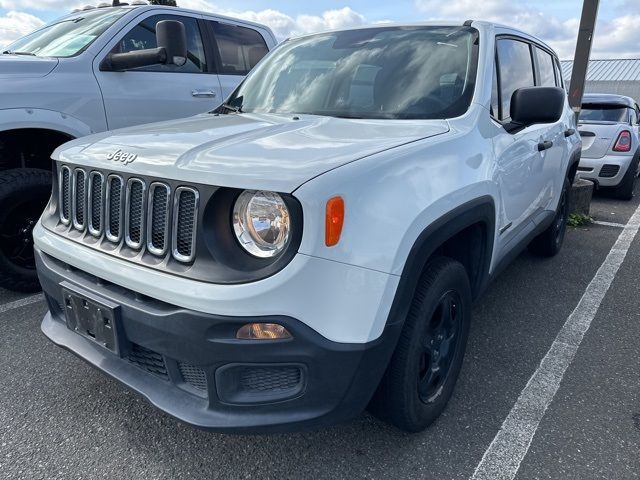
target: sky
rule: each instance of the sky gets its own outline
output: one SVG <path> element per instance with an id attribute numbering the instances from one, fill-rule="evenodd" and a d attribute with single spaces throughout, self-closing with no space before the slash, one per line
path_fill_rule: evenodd
<path id="1" fill-rule="evenodd" d="M 496 21 L 519 28 L 540 37 L 554 48 L 562 59 L 572 59 L 582 5 L 582 0 L 394 0 L 316 0 L 303 2 L 291 0 L 177 0 L 179 6 L 218 13 L 252 20 L 269 25 L 280 40 L 296 34 L 382 22 L 410 22 L 434 20 L 451 20 L 462 21 L 469 19 Z M 640 58 L 640 0 L 601 0 L 591 58 Z M 0 0 L 0 47 L 79 7 L 99 3 L 106 0 Z"/>

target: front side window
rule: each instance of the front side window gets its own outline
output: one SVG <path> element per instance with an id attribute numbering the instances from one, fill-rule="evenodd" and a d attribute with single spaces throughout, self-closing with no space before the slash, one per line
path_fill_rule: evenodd
<path id="1" fill-rule="evenodd" d="M 302 113 L 354 118 L 430 119 L 459 116 L 468 109 L 474 91 L 477 63 L 478 38 L 476 29 L 468 27 L 380 27 L 313 35 L 289 41 L 279 47 L 252 72 L 229 99 L 229 103 L 245 112 L 280 113 Z"/>
<path id="2" fill-rule="evenodd" d="M 123 8 L 106 8 L 79 12 L 75 14 L 54 22 L 18 40 L 7 47 L 7 51 L 43 57 L 71 57 L 80 53 L 84 50 L 97 38 L 103 33 L 117 20 L 130 11 Z"/>
<path id="3" fill-rule="evenodd" d="M 213 29 L 221 63 L 220 73 L 232 75 L 245 75 L 268 53 L 268 49 L 262 36 L 257 31 L 244 27 L 216 22 L 210 22 Z"/>
<path id="4" fill-rule="evenodd" d="M 579 121 L 585 123 L 596 123 L 603 122 L 607 123 L 611 122 L 620 123 L 628 123 L 628 110 L 626 107 L 617 105 L 595 104 L 583 104 L 579 117 Z"/>
<path id="5" fill-rule="evenodd" d="M 521 41 L 510 39 L 498 39 L 497 46 L 500 75 L 500 90 L 501 104 L 500 119 L 504 121 L 510 119 L 510 108 L 511 98 L 514 92 L 520 88 L 534 86 L 534 75 L 532 59 L 529 44 Z"/>
<path id="6" fill-rule="evenodd" d="M 538 79 L 537 85 L 542 86 L 556 86 L 556 83 L 554 71 L 554 64 L 553 57 L 548 53 L 538 47 L 534 47 L 538 69 L 539 78 Z"/>
<path id="7" fill-rule="evenodd" d="M 157 48 L 156 35 L 156 25 L 159 21 L 168 20 L 176 20 L 184 23 L 187 40 L 187 61 L 184 66 L 170 65 L 155 65 L 134 69 L 138 71 L 146 71 L 192 73 L 199 73 L 206 72 L 207 68 L 203 42 L 197 20 L 192 17 L 169 15 L 156 15 L 147 18 L 131 29 L 117 44 L 110 53 L 125 53 L 138 50 Z"/>

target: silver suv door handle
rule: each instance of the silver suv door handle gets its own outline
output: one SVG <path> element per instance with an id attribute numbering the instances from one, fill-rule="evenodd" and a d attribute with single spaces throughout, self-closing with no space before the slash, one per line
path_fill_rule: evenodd
<path id="1" fill-rule="evenodd" d="M 216 97 L 217 95 L 216 91 L 212 90 L 204 89 L 192 89 L 191 93 L 193 97 Z"/>
<path id="2" fill-rule="evenodd" d="M 554 142 L 546 140 L 548 141 L 545 141 L 538 143 L 538 151 L 543 151 L 552 147 Z"/>

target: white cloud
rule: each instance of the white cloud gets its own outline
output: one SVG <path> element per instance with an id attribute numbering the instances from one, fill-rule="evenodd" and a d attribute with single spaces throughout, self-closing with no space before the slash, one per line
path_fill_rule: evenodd
<path id="1" fill-rule="evenodd" d="M 0 8 L 13 10 L 18 9 L 25 10 L 23 9 L 36 10 L 58 10 L 65 11 L 70 10 L 68 1 L 60 0 L 0 0 Z M 91 2 L 87 3 L 91 5 Z"/>
<path id="2" fill-rule="evenodd" d="M 6 46 L 18 38 L 38 28 L 44 24 L 44 22 L 38 18 L 32 15 L 26 13 L 14 11 L 10 11 L 0 17 L 0 47 Z"/>
<path id="3" fill-rule="evenodd" d="M 349 7 L 325 11 L 322 15 L 299 15 L 295 18 L 277 10 L 269 9 L 260 11 L 244 10 L 228 10 L 218 8 L 213 4 L 205 0 L 179 0 L 180 6 L 197 10 L 202 10 L 265 24 L 271 28 L 279 40 L 292 36 L 326 30 L 345 28 L 361 25 L 367 22 L 365 17 Z"/>
<path id="4" fill-rule="evenodd" d="M 576 17 L 563 20 L 536 7 L 508 0 L 486 0 L 482 2 L 475 0 L 462 0 L 443 2 L 436 0 L 415 0 L 416 7 L 430 19 L 453 19 L 458 20 L 470 18 L 494 21 L 516 27 L 539 37 L 551 45 L 563 59 L 573 58 L 579 23 L 580 8 L 576 8 Z M 640 2 L 636 0 L 625 0 L 623 4 L 629 7 L 615 9 L 626 14 L 609 20 L 603 20 L 602 13 L 596 28 L 591 58 L 630 57 L 637 56 L 640 52 L 640 37 L 636 32 L 640 19 Z M 632 14 L 635 9 L 639 15 Z"/>

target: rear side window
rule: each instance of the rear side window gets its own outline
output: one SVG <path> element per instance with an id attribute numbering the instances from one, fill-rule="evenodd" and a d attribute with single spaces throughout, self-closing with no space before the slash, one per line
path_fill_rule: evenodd
<path id="1" fill-rule="evenodd" d="M 556 86 L 556 82 L 554 70 L 554 63 L 553 58 L 550 54 L 539 48 L 535 47 L 535 52 L 538 69 L 539 78 L 538 79 L 537 85 L 542 86 Z"/>
<path id="2" fill-rule="evenodd" d="M 207 71 L 204 47 L 199 27 L 196 19 L 192 17 L 169 15 L 155 15 L 143 20 L 126 34 L 113 49 L 111 53 L 126 53 L 131 51 L 156 48 L 156 24 L 163 20 L 177 20 L 184 24 L 186 33 L 188 54 L 186 64 L 182 66 L 170 65 L 155 65 L 134 69 L 138 71 L 171 72 L 186 73 L 202 73 Z"/>
<path id="3" fill-rule="evenodd" d="M 252 29 L 239 26 L 215 22 L 211 22 L 214 32 L 221 63 L 220 73 L 232 75 L 245 75 L 268 53 L 268 49 L 262 36 L 256 31 Z"/>
<path id="4" fill-rule="evenodd" d="M 510 39 L 498 39 L 497 46 L 499 66 L 500 90 L 500 120 L 508 120 L 510 117 L 510 104 L 512 95 L 517 89 L 525 87 L 534 86 L 534 74 L 531 53 L 529 44 L 521 41 Z"/>

